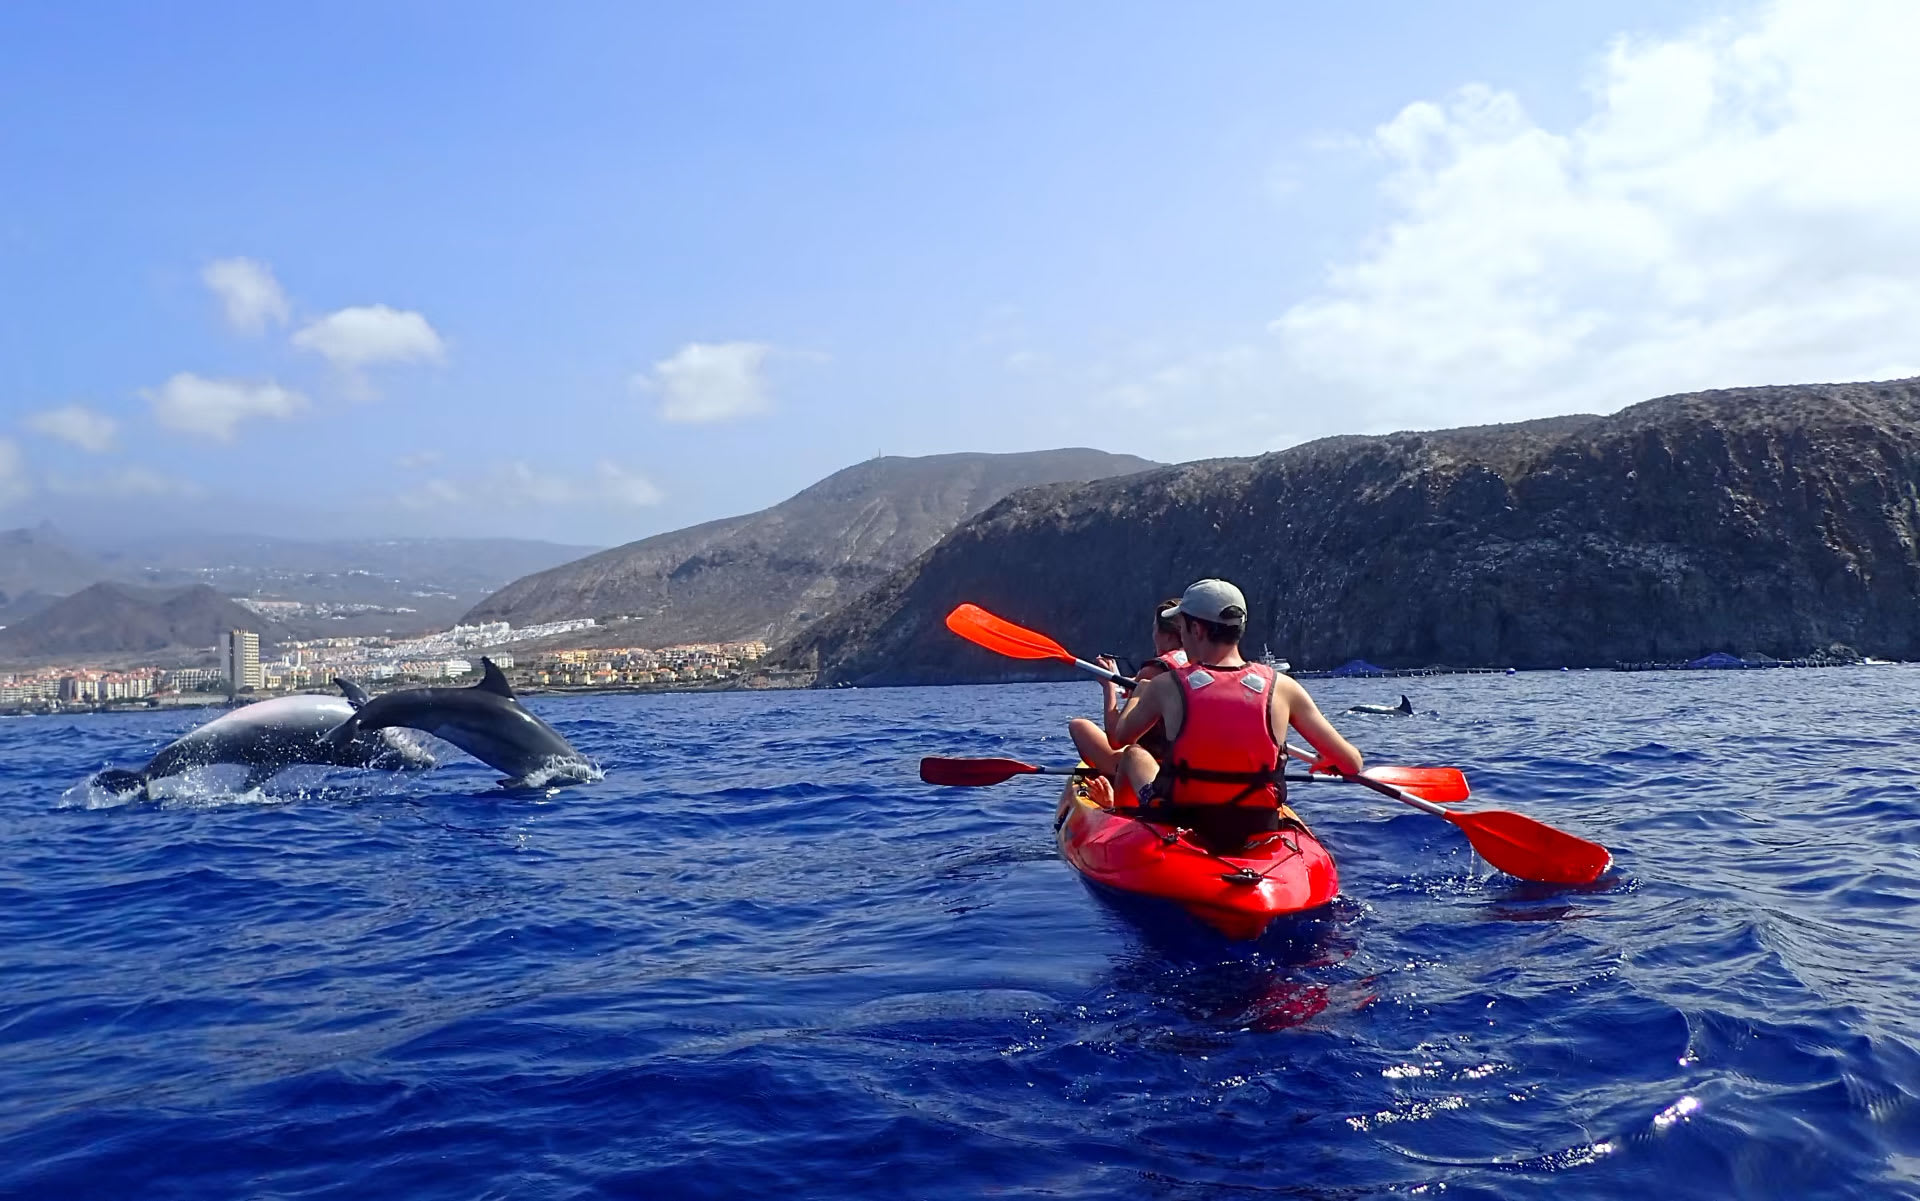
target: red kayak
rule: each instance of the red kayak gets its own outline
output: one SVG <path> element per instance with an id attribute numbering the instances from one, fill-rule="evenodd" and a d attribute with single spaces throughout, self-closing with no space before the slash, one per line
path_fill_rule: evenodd
<path id="1" fill-rule="evenodd" d="M 1139 820 L 1126 812 L 1134 806 L 1131 791 L 1124 783 L 1116 809 L 1113 784 L 1100 776 L 1070 776 L 1056 815 L 1057 840 L 1063 856 L 1086 879 L 1120 891 L 1174 902 L 1230 939 L 1249 940 L 1259 937 L 1275 918 L 1328 904 L 1338 892 L 1338 877 L 1333 858 L 1290 809 L 1281 808 L 1282 828 L 1238 852 L 1216 855 L 1188 834 L 1166 825 Z"/>

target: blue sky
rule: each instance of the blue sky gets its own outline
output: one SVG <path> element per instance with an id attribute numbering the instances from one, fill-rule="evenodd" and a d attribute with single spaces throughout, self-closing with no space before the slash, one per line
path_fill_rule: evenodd
<path id="1" fill-rule="evenodd" d="M 0 449 L 0 521 L 326 533 L 508 534 L 607 544 L 759 507 L 866 456 L 1089 445 L 1167 460 L 1263 452 L 1314 437 L 1614 409 L 1665 391 L 1920 372 L 1920 175 L 1904 160 L 1920 98 L 1897 51 L 1917 31 L 1908 5 L 1777 4 L 651 5 L 4 6 L 0 15 Z"/>

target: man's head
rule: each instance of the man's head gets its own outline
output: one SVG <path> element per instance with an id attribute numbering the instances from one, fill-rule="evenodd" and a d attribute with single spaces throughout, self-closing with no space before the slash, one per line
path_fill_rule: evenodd
<path id="1" fill-rule="evenodd" d="M 1189 587 L 1177 603 L 1161 612 L 1161 618 L 1181 620 L 1185 637 L 1213 646 L 1233 646 L 1238 644 L 1246 624 L 1247 610 L 1245 598 L 1239 589 L 1227 581 L 1209 578 L 1198 581 Z M 1194 653 L 1189 645 L 1188 654 Z"/>

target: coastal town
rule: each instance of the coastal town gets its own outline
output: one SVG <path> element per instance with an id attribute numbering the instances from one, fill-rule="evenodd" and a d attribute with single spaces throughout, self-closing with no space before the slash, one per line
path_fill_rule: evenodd
<path id="1" fill-rule="evenodd" d="M 110 667 L 64 663 L 0 674 L 0 713 L 84 711 L 128 705 L 195 705 L 329 688 L 337 675 L 373 688 L 426 684 L 459 684 L 477 679 L 483 656 L 505 670 L 516 691 L 636 691 L 787 687 L 796 682 L 789 673 L 766 670 L 760 664 L 769 647 L 762 641 L 696 643 L 662 648 L 565 646 L 569 634 L 588 641 L 598 625 L 592 618 L 515 628 L 504 622 L 460 626 L 424 637 L 401 639 L 373 636 L 337 637 L 285 642 L 264 658 L 257 632 L 230 630 L 218 646 L 196 653 L 188 663 Z"/>

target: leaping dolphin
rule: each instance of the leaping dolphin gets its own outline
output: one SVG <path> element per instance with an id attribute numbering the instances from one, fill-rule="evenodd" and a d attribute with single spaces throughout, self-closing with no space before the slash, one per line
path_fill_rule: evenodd
<path id="1" fill-rule="evenodd" d="M 484 675 L 476 685 L 462 688 L 413 688 L 386 693 L 372 699 L 324 737 L 330 744 L 348 741 L 367 731 L 403 727 L 424 731 L 448 742 L 508 776 L 507 787 L 536 787 L 583 782 L 601 777 L 599 769 L 553 728 L 519 704 L 505 675 L 490 659 L 482 659 Z"/>
<path id="2" fill-rule="evenodd" d="M 117 793 L 144 791 L 150 782 L 202 766 L 239 763 L 250 768 L 243 788 L 259 787 L 287 766 L 316 765 L 417 771 L 435 765 L 431 753 L 403 735 L 381 730 L 324 746 L 318 739 L 352 717 L 356 707 L 367 702 L 366 693 L 346 680 L 335 680 L 346 698 L 307 694 L 265 700 L 243 706 L 202 725 L 161 749 L 141 770 L 107 769 L 92 777 L 92 784 Z"/>
<path id="3" fill-rule="evenodd" d="M 1395 715 L 1406 716 L 1413 715 L 1415 711 L 1408 697 L 1403 693 L 1398 706 L 1392 706 L 1369 704 L 1358 704 L 1350 707 L 1346 712 L 1353 714 L 1386 715 Z"/>

